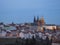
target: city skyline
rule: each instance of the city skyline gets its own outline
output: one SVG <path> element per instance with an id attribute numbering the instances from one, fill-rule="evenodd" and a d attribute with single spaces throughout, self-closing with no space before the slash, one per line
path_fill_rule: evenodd
<path id="1" fill-rule="evenodd" d="M 0 3 L 0 22 L 9 23 L 13 22 L 16 23 L 22 23 L 29 22 L 33 22 L 33 19 L 35 15 L 36 17 L 39 16 L 41 18 L 43 16 L 45 20 L 46 23 L 51 24 L 60 24 L 60 20 L 59 22 L 60 16 L 60 0 L 49 0 L 51 1 L 45 0 L 1 0 Z"/>

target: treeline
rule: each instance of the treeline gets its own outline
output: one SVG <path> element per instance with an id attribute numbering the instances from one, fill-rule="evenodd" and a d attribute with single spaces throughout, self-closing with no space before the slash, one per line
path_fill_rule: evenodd
<path id="1" fill-rule="evenodd" d="M 18 38 L 20 39 L 16 40 L 15 45 L 52 45 L 52 39 L 49 40 L 48 36 L 44 41 L 42 38 L 38 39 L 35 39 L 33 36 L 32 39 L 24 39 Z"/>

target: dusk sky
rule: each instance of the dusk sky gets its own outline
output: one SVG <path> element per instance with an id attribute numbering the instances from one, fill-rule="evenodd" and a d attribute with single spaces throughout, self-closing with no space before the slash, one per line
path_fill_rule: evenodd
<path id="1" fill-rule="evenodd" d="M 36 17 L 39 16 L 41 18 L 43 16 L 45 20 L 46 23 L 51 24 L 59 24 L 60 26 L 60 0 L 0 0 L 0 22 L 9 23 L 13 22 L 18 23 L 31 22 L 33 22 L 33 19 L 35 15 Z"/>

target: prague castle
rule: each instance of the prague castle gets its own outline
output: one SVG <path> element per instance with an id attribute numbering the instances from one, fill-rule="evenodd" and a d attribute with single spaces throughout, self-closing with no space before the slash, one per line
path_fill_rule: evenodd
<path id="1" fill-rule="evenodd" d="M 44 17 L 39 18 L 37 15 L 37 19 L 34 15 L 34 18 L 33 23 L 38 27 L 37 30 L 43 30 L 44 28 L 50 30 L 56 30 L 57 28 L 55 24 L 46 24 L 45 19 L 44 21 Z"/>

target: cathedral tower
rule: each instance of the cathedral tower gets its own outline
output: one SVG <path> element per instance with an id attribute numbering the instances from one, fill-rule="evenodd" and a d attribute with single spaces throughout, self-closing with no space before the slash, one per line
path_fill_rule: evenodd
<path id="1" fill-rule="evenodd" d="M 37 23 L 39 20 L 39 16 L 37 16 Z"/>
<path id="2" fill-rule="evenodd" d="M 36 17 L 34 15 L 34 21 L 32 22 L 36 23 L 37 21 L 36 22 Z"/>

